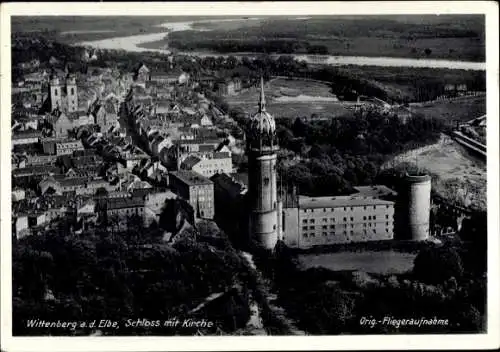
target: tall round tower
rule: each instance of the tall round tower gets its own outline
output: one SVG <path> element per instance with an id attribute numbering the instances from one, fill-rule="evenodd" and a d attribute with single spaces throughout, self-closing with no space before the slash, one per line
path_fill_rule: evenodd
<path id="1" fill-rule="evenodd" d="M 429 235 L 429 226 L 431 202 L 431 177 L 427 175 L 406 175 L 402 185 L 398 193 L 400 198 L 401 210 L 400 228 L 398 237 L 403 240 L 423 241 L 428 239 Z"/>
<path id="2" fill-rule="evenodd" d="M 249 216 L 249 234 L 262 246 L 267 249 L 273 250 L 278 240 L 279 227 L 278 221 L 277 172 L 276 168 L 277 158 L 277 153 L 279 148 L 276 136 L 276 127 L 274 118 L 266 111 L 263 79 L 261 77 L 261 88 L 259 106 L 258 112 L 250 119 L 247 132 L 248 176 L 249 189 L 248 190 L 248 197 L 250 213 Z"/>

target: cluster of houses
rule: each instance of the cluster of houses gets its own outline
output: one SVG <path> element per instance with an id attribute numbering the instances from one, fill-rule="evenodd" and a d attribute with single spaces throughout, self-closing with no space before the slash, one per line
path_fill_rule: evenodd
<path id="1" fill-rule="evenodd" d="M 190 170 L 199 172 L 203 176 L 210 177 L 216 173 L 224 172 L 228 173 L 232 172 L 232 160 L 227 137 L 219 131 L 213 123 L 214 113 L 210 107 L 210 102 L 201 94 L 195 93 L 191 85 L 184 82 L 180 79 L 166 86 L 162 82 L 162 77 L 158 82 L 156 77 L 147 71 L 150 76 L 148 84 L 142 85 L 141 75 L 146 66 L 141 65 L 135 75 L 141 83 L 131 88 L 125 100 L 125 104 L 129 118 L 130 123 L 141 142 L 153 156 L 158 158 L 163 165 L 175 170 Z"/>
<path id="2" fill-rule="evenodd" d="M 220 112 L 211 108 L 211 102 L 193 89 L 200 83 L 192 81 L 187 73 L 170 70 L 166 72 L 152 72 L 142 63 L 135 72 L 124 74 L 108 69 L 97 68 L 89 70 L 87 75 L 55 70 L 48 72 L 30 73 L 20 86 L 25 90 L 12 93 L 18 96 L 18 104 L 13 104 L 12 135 L 12 185 L 13 235 L 18 238 L 65 226 L 77 232 L 103 223 L 109 230 L 126 228 L 131 219 L 148 226 L 159 219 L 166 200 L 184 198 L 199 218 L 214 219 L 214 182 L 209 178 L 219 174 L 231 174 L 233 170 L 230 145 L 235 140 L 213 125 Z"/>

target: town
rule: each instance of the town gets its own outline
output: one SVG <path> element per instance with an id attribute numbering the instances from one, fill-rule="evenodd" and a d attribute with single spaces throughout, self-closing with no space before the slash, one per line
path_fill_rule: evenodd
<path id="1" fill-rule="evenodd" d="M 229 208 L 238 213 L 247 211 L 247 206 L 261 218 L 252 220 L 263 228 L 241 232 L 241 236 L 264 237 L 259 240 L 266 249 L 273 249 L 279 239 L 290 247 L 305 248 L 323 244 L 394 239 L 395 216 L 403 216 L 401 234 L 403 239 L 427 240 L 431 232 L 429 228 L 431 187 L 429 176 L 409 175 L 403 193 L 407 193 L 401 214 L 394 213 L 397 192 L 383 185 L 357 186 L 350 195 L 312 197 L 301 195 L 280 183 L 276 165 L 279 148 L 274 117 L 265 111 L 266 105 L 263 79 L 244 83 L 261 90 L 260 102 L 254 102 L 257 115 L 249 118 L 251 128 L 235 137 L 227 127 L 227 122 L 237 123 L 202 92 L 205 88 L 220 96 L 233 95 L 242 90 L 240 77 L 216 80 L 213 76 L 191 77 L 189 73 L 175 67 L 175 56 L 169 56 L 167 71 L 153 71 L 140 62 L 132 73 L 107 68 L 89 67 L 90 75 L 73 72 L 68 63 L 60 70 L 54 57 L 42 69 L 38 60 L 22 65 L 32 69 L 12 92 L 15 97 L 12 124 L 13 235 L 17 238 L 39 233 L 63 224 L 76 233 L 97 224 L 125 230 L 131 218 L 138 219 L 147 227 L 158 222 L 166 200 L 181 198 L 189 203 L 196 218 L 210 220 L 227 218 L 224 210 Z M 239 173 L 233 162 L 233 154 L 241 154 L 245 151 L 256 160 L 249 160 L 250 174 Z M 243 204 L 248 190 L 249 204 L 238 208 L 235 204 Z M 86 50 L 82 59 L 91 61 L 91 57 Z M 265 154 L 270 158 L 268 162 L 261 161 Z"/>

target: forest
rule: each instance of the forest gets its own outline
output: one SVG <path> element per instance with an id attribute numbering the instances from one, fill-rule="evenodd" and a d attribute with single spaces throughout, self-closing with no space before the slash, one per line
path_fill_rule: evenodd
<path id="1" fill-rule="evenodd" d="M 411 118 L 405 123 L 395 115 L 385 115 L 375 111 L 356 113 L 354 117 L 341 117 L 325 121 L 303 121 L 300 117 L 294 120 L 282 119 L 277 120 L 277 134 L 281 148 L 278 167 L 284 182 L 296 185 L 301 194 L 315 196 L 350 194 L 353 186 L 373 184 L 377 182 L 381 165 L 391 156 L 406 150 L 435 142 L 446 128 L 439 119 Z M 232 117 L 243 126 L 245 125 L 245 115 L 238 111 L 232 110 Z"/>
<path id="2" fill-rule="evenodd" d="M 71 330 L 58 328 L 27 328 L 27 320 L 36 318 L 51 321 L 88 321 L 106 319 L 119 322 L 120 329 L 101 329 L 104 335 L 192 335 L 197 332 L 197 328 L 149 327 L 124 327 L 125 321 L 131 319 L 165 320 L 169 317 L 206 319 L 214 322 L 214 326 L 200 330 L 206 334 L 213 334 L 217 331 L 228 333 L 244 327 L 249 317 L 249 271 L 245 263 L 224 237 L 205 226 L 189 229 L 175 244 L 162 242 L 163 233 L 158 227 L 144 228 L 137 223 L 126 231 L 108 231 L 97 228 L 79 235 L 56 229 L 37 236 L 32 236 L 16 241 L 13 246 L 13 335 L 65 335 L 84 336 L 97 331 L 89 327 Z M 226 298 L 220 300 L 219 305 L 210 307 L 195 314 L 189 312 L 213 293 L 225 293 Z"/>

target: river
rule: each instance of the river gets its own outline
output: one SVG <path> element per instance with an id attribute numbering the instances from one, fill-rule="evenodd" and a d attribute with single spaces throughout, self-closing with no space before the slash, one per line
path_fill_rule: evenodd
<path id="1" fill-rule="evenodd" d="M 486 64 L 483 62 L 476 62 L 452 60 L 440 59 L 420 59 L 410 58 L 388 57 L 343 56 L 325 55 L 318 56 L 299 54 L 291 54 L 295 59 L 311 63 L 319 63 L 331 65 L 361 65 L 388 67 L 440 68 L 470 70 L 486 70 Z M 108 49 L 123 50 L 133 52 L 145 52 L 147 51 L 168 54 L 172 52 L 166 48 L 160 48 L 153 49 L 141 47 L 144 44 L 159 41 L 165 39 L 169 32 L 191 30 L 206 31 L 210 29 L 196 28 L 192 27 L 194 23 L 203 23 L 233 21 L 240 21 L 243 19 L 218 19 L 211 20 L 163 23 L 157 26 L 167 29 L 168 32 L 162 32 L 110 38 L 99 40 L 79 42 L 74 45 L 87 46 L 103 49 Z M 201 57 L 234 56 L 238 57 L 247 56 L 254 56 L 259 55 L 254 53 L 237 53 L 225 55 L 211 52 L 178 52 L 182 54 Z M 249 18 L 246 20 L 257 20 L 260 18 Z M 303 17 L 298 17 L 295 19 L 306 19 Z"/>

